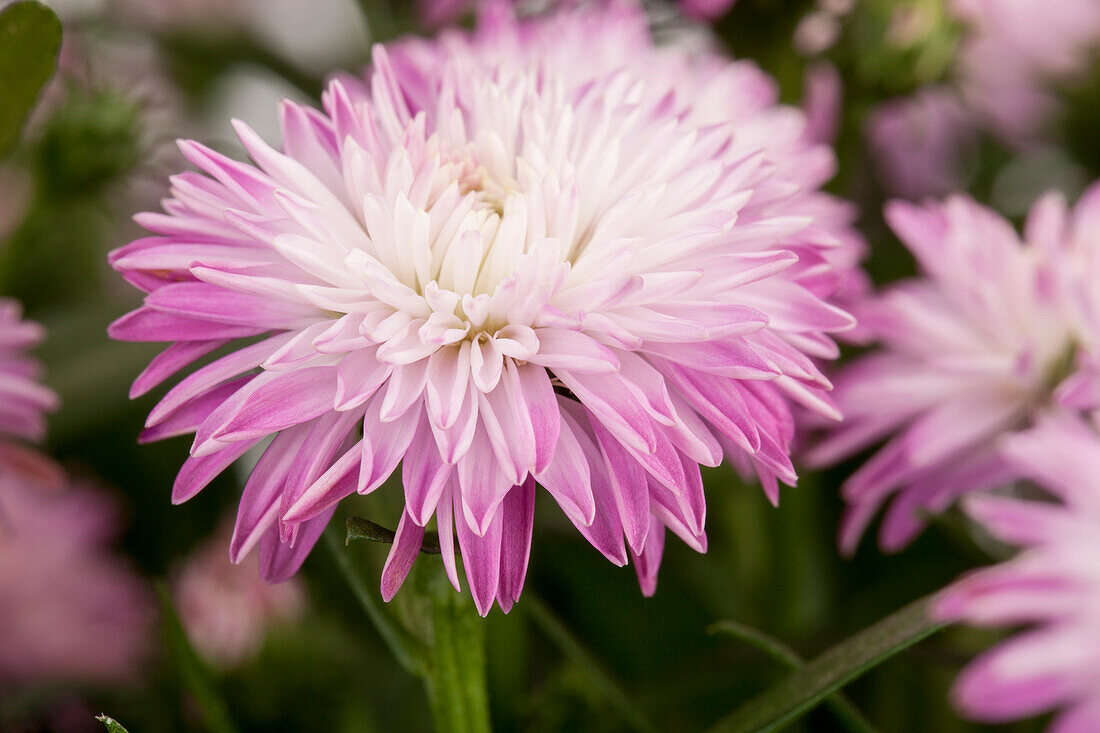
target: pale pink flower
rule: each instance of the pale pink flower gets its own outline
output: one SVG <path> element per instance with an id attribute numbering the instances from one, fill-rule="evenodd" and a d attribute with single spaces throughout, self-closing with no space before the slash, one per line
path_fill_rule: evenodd
<path id="1" fill-rule="evenodd" d="M 400 464 L 406 505 L 382 579 L 383 597 L 393 597 L 418 554 L 425 527 L 435 516 L 445 569 L 456 588 L 455 533 L 477 608 L 487 614 L 495 598 L 506 611 L 520 595 L 530 548 L 536 485 L 544 487 L 582 534 L 612 562 L 623 566 L 633 553 L 644 591 L 653 592 L 666 526 L 700 552 L 706 548 L 701 465 L 715 466 L 725 455 L 760 475 L 770 496 L 796 478 L 790 459 L 792 401 L 836 417 L 814 358 L 836 356 L 829 333 L 852 327 L 852 317 L 825 301 L 843 281 L 829 258 L 844 246 L 819 220 L 841 220 L 834 201 L 804 188 L 832 171 L 829 149 L 803 141 L 804 118 L 797 110 L 774 107 L 773 86 L 760 72 L 718 60 L 683 58 L 680 78 L 644 35 L 631 39 L 634 56 L 619 56 L 581 32 L 594 16 L 561 14 L 523 24 L 498 15 L 473 37 L 452 34 L 439 45 L 406 43 L 374 50 L 374 68 L 363 81 L 346 76 L 328 86 L 322 112 L 284 102 L 282 150 L 270 147 L 242 122 L 234 127 L 255 165 L 236 162 L 192 141 L 181 144 L 185 156 L 205 172 L 176 175 L 165 214 L 141 213 L 137 221 L 156 234 L 115 251 L 111 263 L 147 295 L 143 306 L 111 326 L 116 339 L 175 342 L 135 381 L 135 396 L 229 342 L 239 347 L 185 378 L 152 410 L 143 440 L 195 432 L 195 442 L 173 490 L 173 501 L 185 501 L 259 441 L 275 436 L 246 483 L 230 550 L 236 562 L 258 545 L 264 577 L 279 580 L 295 572 L 343 496 L 376 490 Z M 639 17 L 615 8 L 604 23 L 631 34 Z M 687 95 L 692 89 L 726 95 L 719 100 Z"/>
<path id="2" fill-rule="evenodd" d="M 149 649 L 153 606 L 148 587 L 108 545 L 117 528 L 116 511 L 104 492 L 85 485 L 43 486 L 33 480 L 10 472 L 0 472 L 0 692 L 11 687 L 73 683 L 124 683 L 132 680 Z"/>
<path id="3" fill-rule="evenodd" d="M 0 468 L 9 457 L 13 459 L 17 448 L 10 442 L 14 439 L 37 441 L 44 437 L 46 424 L 44 415 L 57 407 L 57 396 L 39 382 L 40 364 L 27 352 L 42 340 L 44 333 L 39 325 L 22 319 L 22 309 L 18 302 L 0 298 Z"/>
<path id="4" fill-rule="evenodd" d="M 940 512 L 965 492 L 992 488 L 1008 480 L 1012 471 L 995 446 L 1003 435 L 1028 427 L 1054 400 L 1054 387 L 1084 361 L 1074 351 L 1088 340 L 1077 312 L 1081 301 L 1096 297 L 1095 281 L 1082 264 L 1086 254 L 1100 251 L 1100 238 L 1095 237 L 1100 188 L 1092 190 L 1071 214 L 1057 195 L 1042 198 L 1031 210 L 1023 241 L 1003 218 L 960 195 L 923 207 L 895 201 L 886 208 L 887 221 L 917 259 L 922 276 L 897 284 L 857 309 L 863 326 L 876 335 L 881 348 L 849 365 L 838 378 L 835 398 L 847 417 L 844 423 L 809 453 L 812 463 L 833 462 L 888 439 L 885 445 L 844 483 L 843 494 L 851 506 L 842 529 L 842 546 L 850 552 L 877 510 L 896 493 L 881 527 L 880 542 L 888 550 L 906 544 L 923 526 L 922 512 Z M 1063 391 L 1082 381 L 1088 378 L 1077 375 Z"/>
<path id="5" fill-rule="evenodd" d="M 927 87 L 908 97 L 890 100 L 876 107 L 867 120 L 867 142 L 881 180 L 889 194 L 915 200 L 927 196 L 941 196 L 964 188 L 964 164 L 973 153 L 977 141 L 977 126 L 971 112 L 967 110 L 955 91 L 946 87 Z"/>
<path id="6" fill-rule="evenodd" d="M 232 523 L 191 553 L 172 578 L 171 586 L 173 598 L 182 623 L 192 644 L 206 659 L 222 667 L 236 666 L 246 661 L 259 651 L 270 628 L 277 625 L 293 623 L 300 618 L 305 608 L 306 594 L 304 585 L 296 579 L 277 584 L 266 583 L 259 577 L 256 558 L 253 554 L 238 565 L 230 562 L 226 552 L 226 544 L 231 538 L 232 528 Z"/>
<path id="7" fill-rule="evenodd" d="M 1055 733 L 1092 733 L 1100 728 L 1100 556 L 1096 550 L 1100 531 L 1100 438 L 1094 428 L 1069 415 L 1046 418 L 1036 428 L 1004 439 L 1001 446 L 1005 459 L 1015 470 L 1052 492 L 1062 503 L 1041 502 L 988 496 L 972 496 L 967 503 L 968 512 L 996 538 L 1023 549 L 1015 559 L 966 575 L 938 597 L 934 612 L 938 617 L 983 626 L 1010 626 L 1026 625 L 1030 627 L 985 653 L 967 667 L 955 682 L 955 704 L 969 717 L 986 722 L 1003 722 L 1059 709 L 1048 731 Z"/>
<path id="8" fill-rule="evenodd" d="M 1052 3 L 1041 0 L 954 0 L 951 6 L 954 13 L 970 27 L 959 52 L 958 71 L 961 87 L 968 102 L 998 134 L 1015 143 L 1025 143 L 1033 139 L 1057 108 L 1057 101 L 1052 91 L 1053 82 L 1070 80 L 1087 70 L 1091 52 L 1100 44 L 1100 4 L 1092 0 L 1062 0 Z"/>

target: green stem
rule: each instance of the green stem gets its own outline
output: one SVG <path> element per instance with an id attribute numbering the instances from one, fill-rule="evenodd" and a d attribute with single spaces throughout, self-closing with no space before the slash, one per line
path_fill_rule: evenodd
<path id="1" fill-rule="evenodd" d="M 429 649 L 395 621 L 369 590 L 354 567 L 347 551 L 343 548 L 338 534 L 339 530 L 331 526 L 324 531 L 324 543 L 332 555 L 341 574 L 358 602 L 402 667 L 407 671 L 417 676 L 424 677 L 428 671 L 428 661 Z"/>
<path id="2" fill-rule="evenodd" d="M 487 682 L 484 621 L 478 616 L 469 597 L 456 594 L 447 581 L 440 567 L 435 567 L 426 589 L 418 589 L 415 583 L 406 583 L 403 593 L 426 593 L 431 607 L 431 640 L 426 642 L 414 637 L 368 589 L 353 564 L 348 552 L 338 538 L 338 530 L 331 526 L 324 534 L 325 544 L 332 554 L 342 575 L 362 607 L 403 668 L 424 680 L 435 726 L 440 733 L 488 733 L 490 726 Z M 349 521 L 345 543 L 357 538 L 368 538 L 384 541 L 386 532 L 376 524 Z"/>
<path id="3" fill-rule="evenodd" d="M 442 733 L 488 733 L 490 726 L 486 668 L 485 633 L 485 622 L 477 615 L 469 598 L 456 594 L 439 572 L 432 585 L 432 627 L 431 663 L 425 680 L 436 730 Z"/>
<path id="4" fill-rule="evenodd" d="M 708 629 L 708 633 L 724 633 L 729 634 L 753 646 L 792 671 L 801 668 L 806 661 L 792 649 L 781 641 L 753 627 L 731 620 L 723 620 L 714 624 Z M 825 699 L 825 704 L 829 706 L 839 721 L 852 733 L 875 733 L 875 730 L 856 707 L 839 691 Z"/>
<path id="5" fill-rule="evenodd" d="M 928 596 L 909 605 L 829 649 L 797 670 L 780 682 L 740 707 L 713 727 L 711 733 L 759 733 L 776 730 L 807 712 L 847 684 L 878 664 L 943 628 L 944 624 L 932 620 L 927 613 L 932 596 Z"/>
<path id="6" fill-rule="evenodd" d="M 525 593 L 523 607 L 529 616 L 550 640 L 556 644 L 565 656 L 587 674 L 591 681 L 634 729 L 648 733 L 655 733 L 658 729 L 642 715 L 621 688 L 601 667 L 595 658 L 576 640 L 568 629 L 540 599 L 529 590 Z"/>
<path id="7" fill-rule="evenodd" d="M 220 696 L 211 672 L 192 647 L 175 610 L 169 593 L 163 582 L 158 582 L 157 586 L 167 643 L 172 659 L 176 665 L 185 687 L 197 705 L 204 719 L 206 729 L 215 733 L 236 733 L 237 729 L 232 721 L 227 705 Z"/>

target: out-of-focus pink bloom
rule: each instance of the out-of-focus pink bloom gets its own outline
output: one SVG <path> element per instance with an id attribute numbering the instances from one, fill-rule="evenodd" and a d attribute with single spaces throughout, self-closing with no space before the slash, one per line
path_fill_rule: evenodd
<path id="1" fill-rule="evenodd" d="M 172 594 L 183 625 L 191 642 L 205 658 L 223 667 L 234 666 L 246 661 L 260 650 L 270 626 L 297 621 L 304 609 L 306 596 L 304 587 L 296 578 L 281 584 L 269 584 L 259 578 L 256 557 L 252 555 L 239 565 L 231 563 L 225 550 L 232 533 L 231 525 L 193 551 L 171 581 Z"/>
<path id="2" fill-rule="evenodd" d="M 195 432 L 193 449 L 174 486 L 173 501 L 185 501 L 258 442 L 274 435 L 244 489 L 230 552 L 236 562 L 258 545 L 262 574 L 277 581 L 295 573 L 342 497 L 377 489 L 401 462 L 406 506 L 381 580 L 384 598 L 392 597 L 408 573 L 434 514 L 445 567 L 456 589 L 455 532 L 477 609 L 510 608 L 522 589 L 531 540 L 536 484 L 544 487 L 582 534 L 611 561 L 622 566 L 633 553 L 644 591 L 653 592 L 666 527 L 702 552 L 706 511 L 699 465 L 717 466 L 723 455 L 760 476 L 769 495 L 797 479 L 789 458 L 793 402 L 834 418 L 828 383 L 810 357 L 831 358 L 838 351 L 829 334 L 852 327 L 851 316 L 827 302 L 845 279 L 833 264 L 849 209 L 813 189 L 834 169 L 832 152 L 805 139 L 802 112 L 775 105 L 774 84 L 753 66 L 652 48 L 640 10 L 617 5 L 605 11 L 558 14 L 523 23 L 496 13 L 473 35 L 453 33 L 438 45 L 409 42 L 374 50 L 374 67 L 365 80 L 348 77 L 331 83 L 319 111 L 284 102 L 282 150 L 270 147 L 242 122 L 235 129 L 255 165 L 231 160 L 195 142 L 182 143 L 185 156 L 205 172 L 176 175 L 165 211 L 136 217 L 153 235 L 113 252 L 112 265 L 147 295 L 143 306 L 111 326 L 116 339 L 175 342 L 139 377 L 132 392 L 139 395 L 220 346 L 255 339 L 187 376 L 152 410 L 143 440 Z"/>
<path id="3" fill-rule="evenodd" d="M 39 383 L 40 365 L 27 352 L 42 340 L 44 333 L 42 328 L 36 324 L 22 319 L 22 310 L 18 302 L 8 299 L 0 299 L 0 445 L 12 439 L 40 440 L 45 434 L 45 413 L 56 408 L 58 399 L 53 392 Z"/>
<path id="4" fill-rule="evenodd" d="M 839 19 L 832 14 L 824 11 L 813 11 L 804 16 L 796 26 L 792 39 L 792 43 L 796 51 L 803 56 L 816 56 L 826 51 L 834 45 L 839 38 L 841 28 Z"/>
<path id="5" fill-rule="evenodd" d="M 867 123 L 867 140 L 881 179 L 889 194 L 915 200 L 927 196 L 941 196 L 963 188 L 963 164 L 977 141 L 976 123 L 955 92 L 947 87 L 929 87 L 919 91 L 911 97 L 896 99 L 883 103 L 874 110 Z"/>
<path id="6" fill-rule="evenodd" d="M 803 94 L 802 107 L 807 119 L 803 137 L 810 141 L 822 144 L 833 144 L 838 136 L 842 115 L 843 83 L 838 70 L 829 61 L 817 60 L 808 65 L 803 81 Z"/>
<path id="7" fill-rule="evenodd" d="M 1081 261 L 1083 251 L 1098 252 L 1100 240 L 1094 236 L 1100 189 L 1093 189 L 1071 214 L 1057 195 L 1041 199 L 1031 210 L 1023 241 L 1003 218 L 962 196 L 920 207 L 898 201 L 887 207 L 887 221 L 918 260 L 923 276 L 894 286 L 859 309 L 862 324 L 874 333 L 882 347 L 848 366 L 838 378 L 835 397 L 848 419 L 809 454 L 817 464 L 835 461 L 889 438 L 889 442 L 848 479 L 842 490 L 851 506 L 842 529 L 842 546 L 850 551 L 879 507 L 896 493 L 883 522 L 879 539 L 886 549 L 897 549 L 911 539 L 924 524 L 919 513 L 941 511 L 964 492 L 988 489 L 1008 480 L 1012 472 L 996 446 L 1001 436 L 1026 427 L 1053 402 L 1055 385 L 1074 368 L 1074 346 L 1088 342 L 1073 304 L 1090 293 L 1096 298 L 1095 280 L 1088 282 Z"/>
<path id="8" fill-rule="evenodd" d="M 994 130 L 1011 142 L 1024 143 L 1034 138 L 1058 104 L 1050 90 L 1052 81 L 1069 79 L 1087 69 L 1090 51 L 1100 43 L 1100 4 L 1092 0 L 1061 0 L 1052 4 L 1041 0 L 954 0 L 952 7 L 956 15 L 970 26 L 971 31 L 960 49 L 959 73 L 968 104 L 979 110 Z"/>
<path id="9" fill-rule="evenodd" d="M 1100 438 L 1093 428 L 1075 418 L 1064 415 L 1045 419 L 1034 429 L 1004 439 L 1001 452 L 1012 467 L 1061 499 L 1061 504 L 987 496 L 972 496 L 966 504 L 970 515 L 998 539 L 1024 549 L 1015 559 L 966 575 L 941 594 L 932 610 L 937 617 L 983 626 L 1032 626 L 974 660 L 957 679 L 954 690 L 955 703 L 968 717 L 987 722 L 1001 722 L 1036 715 L 1053 709 L 1060 710 L 1048 730 L 1052 733 L 1091 733 L 1100 729 L 1100 555 L 1096 551 L 1100 533 Z"/>
<path id="10" fill-rule="evenodd" d="M 43 487 L 34 481 L 10 472 L 0 472 L 0 690 L 17 686 L 71 683 L 124 683 L 132 680 L 149 648 L 151 625 L 154 615 L 149 589 L 124 561 L 109 550 L 108 543 L 117 529 L 114 506 L 101 491 L 85 485 Z"/>

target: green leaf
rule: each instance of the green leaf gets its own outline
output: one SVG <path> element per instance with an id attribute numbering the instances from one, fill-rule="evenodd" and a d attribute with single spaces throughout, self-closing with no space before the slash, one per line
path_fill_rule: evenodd
<path id="1" fill-rule="evenodd" d="M 909 605 L 826 651 L 800 668 L 782 681 L 740 707 L 712 728 L 712 733 L 761 733 L 775 730 L 804 714 L 830 695 L 878 664 L 943 628 L 944 624 L 931 620 L 928 615 L 929 596 Z"/>
<path id="2" fill-rule="evenodd" d="M 436 730 L 458 733 L 481 733 L 490 731 L 486 669 L 485 634 L 485 622 L 477 614 L 469 596 L 456 593 L 440 571 L 432 584 L 432 623 L 433 629 L 429 668 L 426 682 Z"/>
<path id="3" fill-rule="evenodd" d="M 355 540 L 366 540 L 388 544 L 392 544 L 395 538 L 394 531 L 361 517 L 354 516 L 348 518 L 346 522 L 347 535 L 344 543 L 348 545 Z M 428 554 L 441 554 L 437 533 L 427 532 L 422 541 L 421 552 Z"/>
<path id="4" fill-rule="evenodd" d="M 61 43 L 62 27 L 57 15 L 38 1 L 15 2 L 0 12 L 0 157 L 4 156 L 15 146 L 26 119 L 42 88 L 55 72 Z"/>
<path id="5" fill-rule="evenodd" d="M 753 627 L 731 620 L 724 620 L 715 623 L 708 629 L 708 633 L 722 633 L 731 635 L 753 646 L 784 666 L 792 670 L 800 669 L 805 663 L 800 655 L 781 641 Z M 839 691 L 825 699 L 825 703 L 831 708 L 838 719 L 851 733 L 874 733 L 874 729 L 857 708 Z"/>
<path id="6" fill-rule="evenodd" d="M 215 733 L 236 733 L 236 728 L 232 721 L 226 704 L 220 696 L 209 669 L 192 647 L 176 613 L 166 586 L 162 583 L 157 583 L 157 591 L 159 596 L 168 649 L 182 679 L 184 686 L 191 695 L 204 718 L 206 729 Z"/>
<path id="7" fill-rule="evenodd" d="M 104 714 L 101 714 L 95 718 L 104 724 L 108 732 L 109 733 L 128 733 L 125 727 L 112 718 Z"/>

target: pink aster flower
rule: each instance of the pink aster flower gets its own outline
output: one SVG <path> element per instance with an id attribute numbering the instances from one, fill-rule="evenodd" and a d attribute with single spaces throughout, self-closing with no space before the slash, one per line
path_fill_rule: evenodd
<path id="1" fill-rule="evenodd" d="M 803 165 L 773 162 L 769 141 L 803 150 L 800 112 L 767 110 L 741 71 L 725 73 L 717 58 L 707 58 L 708 84 L 743 97 L 704 109 L 673 98 L 657 61 L 621 57 L 615 71 L 593 71 L 590 38 L 555 33 L 570 22 L 553 15 L 545 31 L 500 17 L 477 41 L 453 34 L 445 43 L 375 47 L 373 68 L 364 81 L 345 77 L 328 86 L 323 112 L 284 102 L 282 149 L 272 148 L 241 122 L 234 126 L 253 163 L 238 163 L 194 142 L 182 142 L 183 153 L 204 172 L 177 175 L 164 214 L 140 214 L 137 221 L 155 234 L 115 251 L 112 265 L 147 294 L 144 305 L 111 326 L 115 338 L 174 342 L 136 381 L 133 394 L 141 394 L 196 360 L 231 343 L 235 349 L 181 380 L 150 413 L 144 440 L 195 432 L 194 446 L 173 490 L 173 501 L 186 501 L 243 453 L 274 435 L 244 488 L 230 553 L 235 562 L 259 545 L 262 574 L 277 581 L 294 573 L 343 496 L 374 491 L 400 466 L 406 504 L 382 578 L 383 597 L 392 598 L 416 558 L 426 525 L 435 517 L 446 571 L 456 588 L 455 535 L 477 609 L 510 608 L 522 589 L 531 540 L 536 486 L 543 487 L 585 538 L 618 566 L 633 556 L 645 591 L 652 592 L 666 527 L 700 552 L 705 549 L 705 504 L 699 465 L 718 466 L 724 453 L 762 477 L 769 495 L 796 478 L 789 458 L 793 401 L 832 416 L 826 381 L 809 356 L 828 358 L 837 352 L 828 333 L 850 327 L 852 318 L 824 300 L 840 280 L 825 252 L 842 245 L 815 221 L 819 201 L 799 185 L 831 163 L 824 148 L 809 146 Z M 526 34 L 531 42 L 523 53 L 511 47 Z"/>
<path id="2" fill-rule="evenodd" d="M 1087 345 L 1097 338 L 1087 322 L 1099 312 L 1094 263 L 1100 258 L 1100 187 L 1093 187 L 1071 212 L 1058 194 L 1037 201 L 1027 221 L 1024 240 L 997 214 L 961 196 L 921 207 L 896 201 L 887 207 L 887 221 L 917 259 L 923 275 L 892 287 L 860 308 L 861 324 L 875 335 L 881 348 L 847 366 L 838 379 L 835 397 L 847 421 L 810 452 L 810 460 L 819 464 L 835 461 L 888 439 L 885 445 L 846 481 L 842 492 L 851 506 L 842 530 L 842 547 L 851 551 L 872 517 L 891 496 L 896 495 L 881 526 L 880 542 L 888 550 L 905 545 L 924 524 L 919 513 L 942 511 L 964 492 L 990 489 L 1009 480 L 1013 472 L 996 445 L 1003 435 L 1026 428 L 1056 400 L 1084 402 L 1100 392 Z"/>
<path id="3" fill-rule="evenodd" d="M 914 200 L 927 196 L 941 196 L 963 188 L 963 165 L 977 142 L 977 126 L 973 117 L 953 90 L 945 87 L 928 87 L 911 96 L 887 101 L 874 110 L 867 122 L 867 140 L 881 179 L 890 194 Z"/>
<path id="4" fill-rule="evenodd" d="M 1066 415 L 1045 419 L 1036 428 L 1007 438 L 1002 445 L 1006 460 L 1023 475 L 1029 477 L 1061 499 L 1061 504 L 987 496 L 970 497 L 969 514 L 998 539 L 1024 549 L 1015 559 L 965 576 L 940 595 L 933 612 L 939 617 L 982 626 L 1031 626 L 973 661 L 957 679 L 954 690 L 955 703 L 968 717 L 987 722 L 1001 722 L 1035 715 L 1054 709 L 1061 710 L 1048 729 L 1052 733 L 1090 733 L 1100 729 L 1100 559 L 1097 554 L 1097 539 L 1100 535 L 1100 438 L 1094 428 Z"/>
<path id="5" fill-rule="evenodd" d="M 101 491 L 80 484 L 46 488 L 30 478 L 11 473 L 0 473 L 0 694 L 13 687 L 77 682 L 114 683 L 130 681 L 149 649 L 153 604 L 145 583 L 107 546 L 117 527 L 114 507 Z"/>
<path id="6" fill-rule="evenodd" d="M 1088 69 L 1090 54 L 1100 42 L 1100 4 L 1092 0 L 1062 0 L 1054 4 L 1039 0 L 953 0 L 952 11 L 970 26 L 970 32 L 960 49 L 959 68 L 960 83 L 969 103 L 984 116 L 994 130 L 1010 141 L 1025 142 L 1033 138 L 1057 107 L 1057 102 L 1051 91 L 1051 81 L 1071 79 Z"/>
<path id="7" fill-rule="evenodd" d="M 18 303 L 9 299 L 0 299 L 0 469 L 15 466 L 40 474 L 52 472 L 43 460 L 14 444 L 10 439 L 40 440 L 45 434 L 45 413 L 57 407 L 57 396 L 38 382 L 40 365 L 26 352 L 43 339 L 43 330 L 36 324 L 22 319 L 22 310 Z"/>
<path id="8" fill-rule="evenodd" d="M 204 543 L 189 556 L 171 582 L 172 594 L 183 625 L 192 644 L 207 659 L 223 667 L 231 667 L 245 662 L 260 650 L 269 628 L 278 624 L 292 623 L 303 615 L 306 597 L 304 586 L 295 579 L 279 584 L 266 583 L 259 578 L 254 554 L 238 565 L 229 562 L 224 546 L 231 536 L 232 524 Z"/>

